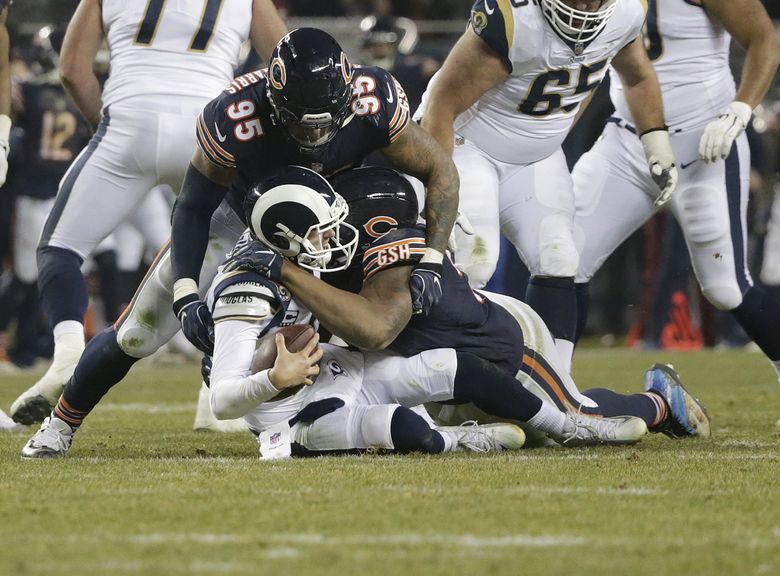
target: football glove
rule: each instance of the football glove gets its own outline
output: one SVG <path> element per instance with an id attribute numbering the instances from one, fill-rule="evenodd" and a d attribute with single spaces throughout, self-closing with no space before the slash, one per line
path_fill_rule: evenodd
<path id="1" fill-rule="evenodd" d="M 411 274 L 409 283 L 412 302 L 412 314 L 428 316 L 443 295 L 442 284 L 443 262 L 443 254 L 433 249 L 427 248 L 423 257 L 413 270 Z"/>
<path id="2" fill-rule="evenodd" d="M 678 178 L 678 174 L 667 128 L 659 128 L 644 132 L 640 138 L 653 180 L 661 191 L 654 201 L 654 205 L 657 209 L 668 202 L 676 186 Z"/>
<path id="3" fill-rule="evenodd" d="M 202 352 L 209 355 L 213 354 L 214 340 L 214 324 L 211 313 L 204 301 L 200 300 L 197 294 L 188 294 L 173 302 L 173 310 L 180 322 L 183 332 L 188 340 Z"/>
<path id="4" fill-rule="evenodd" d="M 752 109 L 748 104 L 734 100 L 729 106 L 728 110 L 706 126 L 699 145 L 699 154 L 702 160 L 707 163 L 714 162 L 720 159 L 724 159 L 729 155 L 733 142 L 745 129 L 750 121 L 752 114 Z"/>
<path id="5" fill-rule="evenodd" d="M 223 272 L 229 272 L 239 270 L 252 271 L 260 275 L 268 278 L 276 282 L 281 282 L 283 258 L 280 254 L 272 250 L 260 241 L 254 240 L 242 247 L 232 254 L 229 260 L 223 267 Z"/>
<path id="6" fill-rule="evenodd" d="M 459 210 L 458 210 L 455 222 L 451 233 L 448 240 L 448 245 L 447 247 L 450 252 L 454 254 L 457 250 L 457 243 L 455 234 L 456 230 L 456 227 L 460 228 L 463 233 L 468 236 L 474 235 L 475 231 L 467 216 Z"/>
<path id="7" fill-rule="evenodd" d="M 213 362 L 212 357 L 208 355 L 204 355 L 201 362 L 201 374 L 203 382 L 205 383 L 207 387 L 210 387 L 210 380 Z"/>

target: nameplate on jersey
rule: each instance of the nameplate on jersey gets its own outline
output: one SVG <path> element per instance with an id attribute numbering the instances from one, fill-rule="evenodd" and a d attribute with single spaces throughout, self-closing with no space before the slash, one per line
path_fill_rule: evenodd
<path id="1" fill-rule="evenodd" d="M 245 320 L 252 321 L 270 317 L 273 313 L 271 301 L 274 297 L 271 291 L 264 286 L 252 283 L 239 283 L 227 287 L 219 295 L 214 302 L 213 318 L 214 322 L 229 320 Z"/>

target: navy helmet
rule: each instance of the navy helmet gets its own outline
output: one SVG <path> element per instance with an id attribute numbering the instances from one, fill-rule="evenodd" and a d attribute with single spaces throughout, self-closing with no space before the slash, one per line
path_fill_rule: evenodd
<path id="1" fill-rule="evenodd" d="M 313 28 L 300 28 L 292 31 L 281 39 L 272 53 L 268 73 L 268 95 L 276 116 L 287 135 L 305 152 L 313 152 L 330 142 L 344 122 L 350 110 L 352 67 L 337 41 L 324 31 Z"/>

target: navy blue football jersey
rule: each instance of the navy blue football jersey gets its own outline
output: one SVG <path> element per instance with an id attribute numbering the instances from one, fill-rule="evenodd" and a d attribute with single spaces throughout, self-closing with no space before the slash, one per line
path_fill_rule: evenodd
<path id="1" fill-rule="evenodd" d="M 523 351 L 523 336 L 521 328 L 506 310 L 470 288 L 467 277 L 455 268 L 450 259 L 444 258 L 442 282 L 443 295 L 428 317 L 412 316 L 406 327 L 390 345 L 390 349 L 406 357 L 434 348 L 451 348 L 472 353 L 501 367 L 515 373 L 522 363 Z M 425 234 L 422 228 L 407 228 L 394 230 L 377 239 L 365 253 L 363 260 L 363 277 L 366 281 L 382 270 L 398 266 L 412 266 L 418 262 L 425 250 Z"/>
<path id="2" fill-rule="evenodd" d="M 18 194 L 43 199 L 51 198 L 56 195 L 59 183 L 72 162 L 89 141 L 91 131 L 88 124 L 67 97 L 63 88 L 55 76 L 47 75 L 32 80 L 22 85 L 22 92 L 24 109 L 17 119 L 17 125 L 23 129 L 22 149 L 16 167 L 15 180 Z"/>
<path id="3" fill-rule="evenodd" d="M 263 70 L 245 74 L 235 79 L 227 89 L 205 107 L 197 123 L 197 138 L 200 149 L 213 162 L 221 166 L 236 169 L 237 177 L 227 196 L 231 206 L 243 219 L 243 203 L 246 192 L 252 185 L 282 166 L 293 165 L 303 166 L 327 176 L 347 168 L 359 165 L 370 152 L 387 147 L 402 135 L 410 120 L 409 106 L 402 88 L 387 71 L 374 67 L 355 67 L 352 80 L 353 94 L 350 104 L 351 112 L 334 138 L 314 154 L 305 153 L 285 135 L 283 128 L 279 126 L 267 96 L 267 80 Z"/>

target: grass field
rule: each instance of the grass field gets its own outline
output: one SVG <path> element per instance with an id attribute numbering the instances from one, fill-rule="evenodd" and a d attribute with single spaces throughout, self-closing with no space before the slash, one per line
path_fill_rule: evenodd
<path id="1" fill-rule="evenodd" d="M 780 390 L 764 357 L 755 354 L 703 352 L 662 356 L 675 364 L 685 383 L 706 403 L 713 419 L 712 439 L 675 441 L 654 434 L 635 447 L 573 449 L 547 448 L 483 455 L 461 453 L 442 457 L 361 456 L 266 463 L 258 461 L 255 442 L 249 435 L 192 433 L 197 366 L 163 368 L 142 365 L 107 397 L 78 433 L 68 458 L 60 461 L 21 461 L 18 452 L 30 434 L 0 434 L 0 575 L 231 574 L 576 575 L 780 575 L 780 430 L 774 426 L 780 414 Z M 644 369 L 660 356 L 623 351 L 586 350 L 577 355 L 575 375 L 582 389 L 606 384 L 622 392 L 639 390 Z M 0 404 L 5 408 L 35 377 L 0 376 Z"/>

